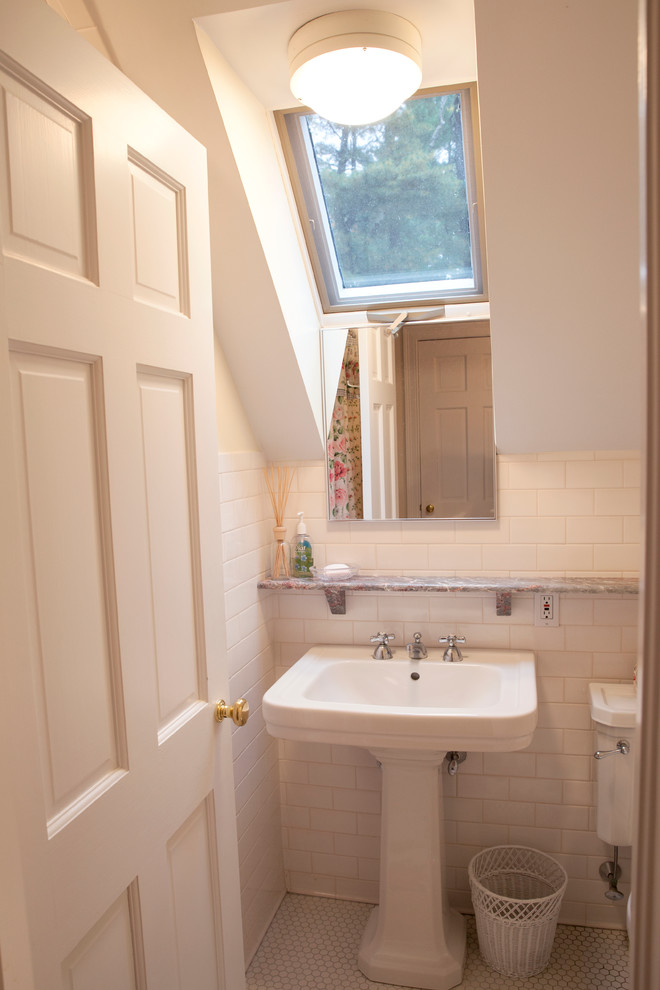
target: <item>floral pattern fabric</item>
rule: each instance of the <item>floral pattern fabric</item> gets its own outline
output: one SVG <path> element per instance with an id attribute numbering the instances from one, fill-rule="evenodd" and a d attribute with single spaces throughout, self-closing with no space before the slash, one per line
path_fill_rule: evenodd
<path id="1" fill-rule="evenodd" d="M 349 330 L 344 355 L 337 393 L 327 441 L 330 510 L 333 519 L 363 519 L 361 430 L 360 417 L 358 339 L 356 330 Z"/>

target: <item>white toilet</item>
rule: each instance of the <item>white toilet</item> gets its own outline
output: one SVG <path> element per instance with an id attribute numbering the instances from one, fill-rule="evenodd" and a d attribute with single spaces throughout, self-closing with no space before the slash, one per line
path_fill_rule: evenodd
<path id="1" fill-rule="evenodd" d="M 590 683 L 591 717 L 597 725 L 597 749 L 594 755 L 598 761 L 597 778 L 597 815 L 596 832 L 601 839 L 614 847 L 614 860 L 601 865 L 600 875 L 610 885 L 604 896 L 617 900 L 623 896 L 618 890 L 617 881 L 618 847 L 633 845 L 634 778 L 636 751 L 636 693 L 634 684 Z M 627 925 L 630 932 L 631 900 L 629 896 L 627 908 Z"/>

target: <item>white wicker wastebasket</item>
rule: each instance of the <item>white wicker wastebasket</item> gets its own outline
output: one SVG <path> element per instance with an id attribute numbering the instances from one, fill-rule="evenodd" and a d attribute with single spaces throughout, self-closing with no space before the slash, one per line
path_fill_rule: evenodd
<path id="1" fill-rule="evenodd" d="M 561 901 L 567 884 L 567 876 L 563 867 L 550 856 L 529 847 L 507 845 L 489 848 L 475 855 L 467 866 L 481 954 L 490 966 L 503 975 L 514 977 L 527 977 L 541 972 L 548 963 L 552 948 Z"/>

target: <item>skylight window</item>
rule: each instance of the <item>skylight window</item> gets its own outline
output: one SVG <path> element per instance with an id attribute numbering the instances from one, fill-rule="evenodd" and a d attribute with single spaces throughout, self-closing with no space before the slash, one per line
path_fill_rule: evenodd
<path id="1" fill-rule="evenodd" d="M 475 84 L 459 88 L 428 91 L 407 101 L 386 120 L 363 126 L 338 125 L 305 110 L 283 111 L 277 115 L 298 207 L 323 306 L 325 312 L 381 308 L 385 305 L 426 305 L 486 299 L 483 257 L 483 220 Z"/>

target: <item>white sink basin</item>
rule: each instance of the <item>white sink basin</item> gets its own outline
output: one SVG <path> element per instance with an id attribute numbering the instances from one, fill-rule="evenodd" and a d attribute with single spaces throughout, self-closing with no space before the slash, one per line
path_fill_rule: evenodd
<path id="1" fill-rule="evenodd" d="M 375 660 L 368 646 L 314 646 L 264 694 L 263 710 L 269 733 L 287 739 L 361 746 L 371 749 L 424 750 L 510 751 L 526 747 L 531 741 L 537 718 L 537 706 L 534 653 L 527 651 L 465 649 L 460 663 L 444 663 L 442 649 L 430 649 L 428 659 L 411 660 L 402 648 L 395 650 L 393 660 Z"/>

